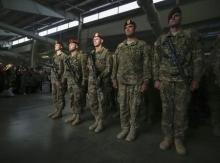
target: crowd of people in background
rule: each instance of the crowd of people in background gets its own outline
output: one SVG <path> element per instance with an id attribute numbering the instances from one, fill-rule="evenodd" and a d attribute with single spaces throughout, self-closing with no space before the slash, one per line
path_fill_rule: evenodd
<path id="1" fill-rule="evenodd" d="M 18 94 L 26 95 L 31 93 L 42 92 L 42 87 L 43 83 L 50 83 L 50 79 L 48 71 L 46 69 L 38 68 L 34 68 L 26 67 L 18 65 L 8 64 L 6 65 L 0 64 L 0 96 L 9 97 L 10 97 L 14 96 Z"/>

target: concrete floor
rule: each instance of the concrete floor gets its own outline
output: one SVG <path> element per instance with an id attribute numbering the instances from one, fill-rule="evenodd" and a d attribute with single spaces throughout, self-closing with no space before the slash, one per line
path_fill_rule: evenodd
<path id="1" fill-rule="evenodd" d="M 189 136 L 187 145 L 188 149 L 188 156 L 181 156 L 177 155 L 174 149 L 167 151 L 161 151 L 158 146 L 161 139 L 161 134 L 159 122 L 151 126 L 147 126 L 144 122 L 140 130 L 141 134 L 135 142 L 129 143 L 117 140 L 115 135 L 120 131 L 119 120 L 117 119 L 108 118 L 107 128 L 102 133 L 98 134 L 89 131 L 88 127 L 92 122 L 92 118 L 88 111 L 85 111 L 83 115 L 83 123 L 76 127 L 72 127 L 69 125 L 64 123 L 64 119 L 68 116 L 69 109 L 65 108 L 64 118 L 58 120 L 52 120 L 46 117 L 52 108 L 51 103 L 51 97 L 48 95 L 29 95 L 27 96 L 18 96 L 11 98 L 0 98 L 0 163 L 27 163 L 25 162 L 32 163 L 74 163 L 82 162 L 97 163 L 111 162 L 137 163 L 141 162 L 148 163 L 169 163 L 193 163 L 197 162 L 202 163 L 220 163 L 220 139 L 211 135 L 211 130 L 209 126 L 200 126 L 198 129 L 189 129 Z"/>

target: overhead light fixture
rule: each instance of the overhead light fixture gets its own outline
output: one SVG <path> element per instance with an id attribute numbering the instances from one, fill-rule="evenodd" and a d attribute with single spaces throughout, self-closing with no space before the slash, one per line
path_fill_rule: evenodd
<path id="1" fill-rule="evenodd" d="M 46 55 L 45 56 L 41 56 L 42 59 L 48 59 L 50 57 Z"/>

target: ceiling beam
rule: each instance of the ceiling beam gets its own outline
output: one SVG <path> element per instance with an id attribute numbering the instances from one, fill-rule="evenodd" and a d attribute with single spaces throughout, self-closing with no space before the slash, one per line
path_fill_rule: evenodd
<path id="1" fill-rule="evenodd" d="M 45 37 L 40 36 L 31 32 L 23 30 L 24 29 L 20 29 L 11 25 L 9 25 L 3 22 L 0 22 L 0 28 L 5 29 L 3 30 L 8 30 L 14 33 L 16 33 L 20 35 L 27 36 L 27 37 L 35 39 L 41 41 L 51 44 L 54 44 L 55 40 Z"/>
<path id="2" fill-rule="evenodd" d="M 5 30 L 1 30 L 0 28 L 0 36 L 19 36 L 19 35 Z"/>
<path id="3" fill-rule="evenodd" d="M 65 17 L 59 13 L 45 6 L 44 6 L 37 2 L 32 0 L 0 0 L 0 6 L 2 6 L 2 8 L 18 11 L 30 13 L 39 15 L 43 15 L 46 16 L 59 18 L 64 19 Z"/>
<path id="4" fill-rule="evenodd" d="M 153 2 L 153 0 L 137 0 L 138 5 L 143 9 L 147 16 L 148 21 L 151 26 L 154 33 L 157 37 L 161 34 L 163 29 L 161 23 L 158 11 L 157 11 Z"/>

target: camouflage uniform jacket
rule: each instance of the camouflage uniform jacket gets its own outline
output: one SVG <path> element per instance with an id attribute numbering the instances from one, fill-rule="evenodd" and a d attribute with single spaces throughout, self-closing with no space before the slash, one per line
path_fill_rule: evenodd
<path id="1" fill-rule="evenodd" d="M 154 51 L 153 68 L 154 80 L 178 81 L 183 81 L 185 80 L 181 75 L 179 70 L 177 66 L 173 61 L 171 57 L 172 52 L 171 52 L 167 39 L 171 39 L 174 46 L 176 50 L 176 55 L 178 56 L 178 60 L 184 71 L 185 76 L 189 79 L 195 80 L 199 81 L 201 77 L 202 73 L 202 51 L 200 45 L 196 36 L 191 30 L 180 30 L 175 36 L 171 34 L 171 31 L 166 34 L 161 35 L 155 43 Z"/>
<path id="2" fill-rule="evenodd" d="M 79 50 L 77 50 L 76 52 L 75 50 L 75 55 L 71 55 L 71 54 L 64 59 L 66 60 L 64 61 L 69 60 L 71 65 L 72 65 L 76 68 L 76 72 L 79 76 L 79 81 L 76 81 L 81 84 L 87 80 L 87 70 L 86 68 L 87 58 L 86 54 Z M 72 84 L 78 84 L 76 83 L 75 83 L 76 77 L 74 80 L 74 75 L 73 77 L 71 73 L 70 72 L 69 67 L 68 67 L 66 62 L 65 62 L 64 67 L 64 78 L 68 78 L 69 82 L 70 80 Z"/>
<path id="3" fill-rule="evenodd" d="M 211 60 L 211 65 L 213 72 L 213 73 L 215 76 L 215 83 L 220 89 L 220 38 L 219 38 L 215 41 L 214 46 L 214 50 L 212 51 Z"/>
<path id="4" fill-rule="evenodd" d="M 62 51 L 59 55 L 55 54 L 54 55 L 52 59 L 56 68 L 57 76 L 55 73 L 53 69 L 51 69 L 51 81 L 53 82 L 59 80 L 57 81 L 61 81 L 63 76 L 64 70 L 64 59 L 66 56 L 67 55 L 63 52 Z"/>
<path id="5" fill-rule="evenodd" d="M 104 78 L 110 77 L 112 70 L 112 56 L 108 49 L 105 48 L 105 47 L 101 47 L 103 48 L 99 51 L 97 52 L 94 51 L 96 50 L 92 50 L 91 54 L 93 55 L 95 62 L 95 64 L 97 72 L 97 76 L 103 79 Z M 91 62 L 90 60 L 88 63 L 89 67 L 91 63 Z"/>
<path id="6" fill-rule="evenodd" d="M 151 48 L 144 41 L 140 40 L 137 39 L 137 40 L 129 44 L 127 44 L 127 40 L 126 40 L 119 44 L 117 48 L 113 57 L 113 67 L 112 78 L 113 80 L 117 80 L 119 83 L 131 85 L 141 84 L 143 81 L 147 81 L 151 78 L 150 67 L 150 62 Z"/>

